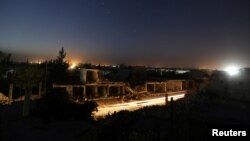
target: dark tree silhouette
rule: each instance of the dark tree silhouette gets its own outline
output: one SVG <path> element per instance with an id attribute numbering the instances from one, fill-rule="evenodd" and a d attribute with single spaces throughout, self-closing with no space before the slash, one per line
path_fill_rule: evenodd
<path id="1" fill-rule="evenodd" d="M 11 63 L 11 54 L 5 54 L 4 52 L 0 51 L 0 76 L 1 76 L 6 73 L 6 72 L 11 65 L 12 61 Z"/>
<path id="2" fill-rule="evenodd" d="M 65 59 L 66 57 L 66 53 L 64 49 L 64 47 L 62 47 L 58 54 L 57 58 L 55 60 L 51 60 L 43 63 L 42 66 L 45 67 L 46 67 L 46 75 L 48 79 L 48 86 L 51 87 L 53 83 L 63 83 L 67 82 L 68 74 L 69 62 Z"/>
<path id="3" fill-rule="evenodd" d="M 59 52 L 59 56 L 58 54 L 56 61 L 55 59 L 56 63 L 61 64 L 65 64 L 66 63 L 65 59 L 66 55 L 66 51 L 65 53 L 64 48 L 63 46 Z"/>
<path id="4" fill-rule="evenodd" d="M 23 107 L 23 115 L 24 117 L 29 116 L 30 108 L 30 99 L 32 91 L 32 88 L 33 86 L 38 84 L 42 79 L 43 74 L 41 70 L 37 66 L 29 64 L 26 64 L 26 65 L 22 67 L 17 69 L 13 79 L 15 83 L 19 85 L 24 89 L 25 89 L 25 95 Z"/>

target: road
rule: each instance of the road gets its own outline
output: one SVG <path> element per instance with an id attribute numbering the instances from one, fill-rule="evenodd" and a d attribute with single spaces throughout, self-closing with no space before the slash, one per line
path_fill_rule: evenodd
<path id="1" fill-rule="evenodd" d="M 126 110 L 131 111 L 136 110 L 143 107 L 147 106 L 160 105 L 164 105 L 165 103 L 165 97 L 160 97 L 162 98 L 157 98 L 145 100 L 136 101 L 124 103 L 120 104 L 108 105 L 100 107 L 98 107 L 98 111 L 93 113 L 95 117 L 104 116 L 110 114 L 114 114 L 112 113 L 117 112 L 122 110 Z M 173 95 L 168 97 L 168 101 L 170 101 L 173 96 L 173 100 L 176 100 L 184 97 L 185 93 L 181 93 L 179 94 Z"/>

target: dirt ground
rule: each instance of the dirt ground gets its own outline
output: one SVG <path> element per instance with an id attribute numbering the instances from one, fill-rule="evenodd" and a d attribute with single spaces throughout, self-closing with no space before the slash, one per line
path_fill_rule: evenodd
<path id="1" fill-rule="evenodd" d="M 46 122 L 41 119 L 34 117 L 24 118 L 20 115 L 22 115 L 22 106 L 19 102 L 19 104 L 14 104 L 10 106 L 6 105 L 1 105 L 0 108 L 0 140 L 3 141 L 17 141 L 15 140 L 24 141 L 53 141 L 57 140 L 64 141 L 80 141 L 83 133 L 91 129 L 93 126 L 93 124 L 88 122 L 83 121 L 69 120 L 61 120 Z"/>

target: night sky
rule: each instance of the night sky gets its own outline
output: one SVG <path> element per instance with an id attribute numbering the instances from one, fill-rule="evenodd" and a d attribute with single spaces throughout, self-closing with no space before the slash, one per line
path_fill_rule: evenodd
<path id="1" fill-rule="evenodd" d="M 150 0 L 31 0 L 0 0 L 0 50 L 13 54 L 13 58 L 17 60 L 35 59 L 51 59 L 56 57 L 60 48 L 64 46 L 69 59 L 73 62 L 84 62 L 100 64 L 123 64 L 178 67 L 220 68 L 229 64 L 236 64 L 242 67 L 250 67 L 250 0 Z"/>

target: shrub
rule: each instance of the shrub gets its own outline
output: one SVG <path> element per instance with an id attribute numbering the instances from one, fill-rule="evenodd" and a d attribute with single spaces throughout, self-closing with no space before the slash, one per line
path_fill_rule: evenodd
<path id="1" fill-rule="evenodd" d="M 52 89 L 52 91 L 46 95 L 41 98 L 37 103 L 37 107 L 35 113 L 38 116 L 46 120 L 55 119 L 68 119 L 70 118 L 82 120 L 81 119 L 91 120 L 93 119 L 92 114 L 92 112 L 97 110 L 97 103 L 93 101 L 87 101 L 83 103 L 85 104 L 79 104 L 71 102 L 68 94 L 66 90 L 55 88 L 57 89 Z"/>
<path id="2" fill-rule="evenodd" d="M 57 118 L 62 119 L 68 117 L 68 110 L 70 103 L 69 96 L 66 90 L 57 88 L 53 89 L 49 92 L 49 93 L 45 95 L 39 100 L 38 99 L 36 113 L 40 117 L 48 119 L 49 118 Z"/>
<path id="3" fill-rule="evenodd" d="M 98 106 L 96 102 L 92 101 L 85 101 L 87 102 L 83 102 L 85 103 L 83 104 L 72 103 L 70 106 L 70 116 L 75 119 L 80 119 L 93 120 L 92 112 L 95 111 L 97 111 L 97 106 Z"/>

